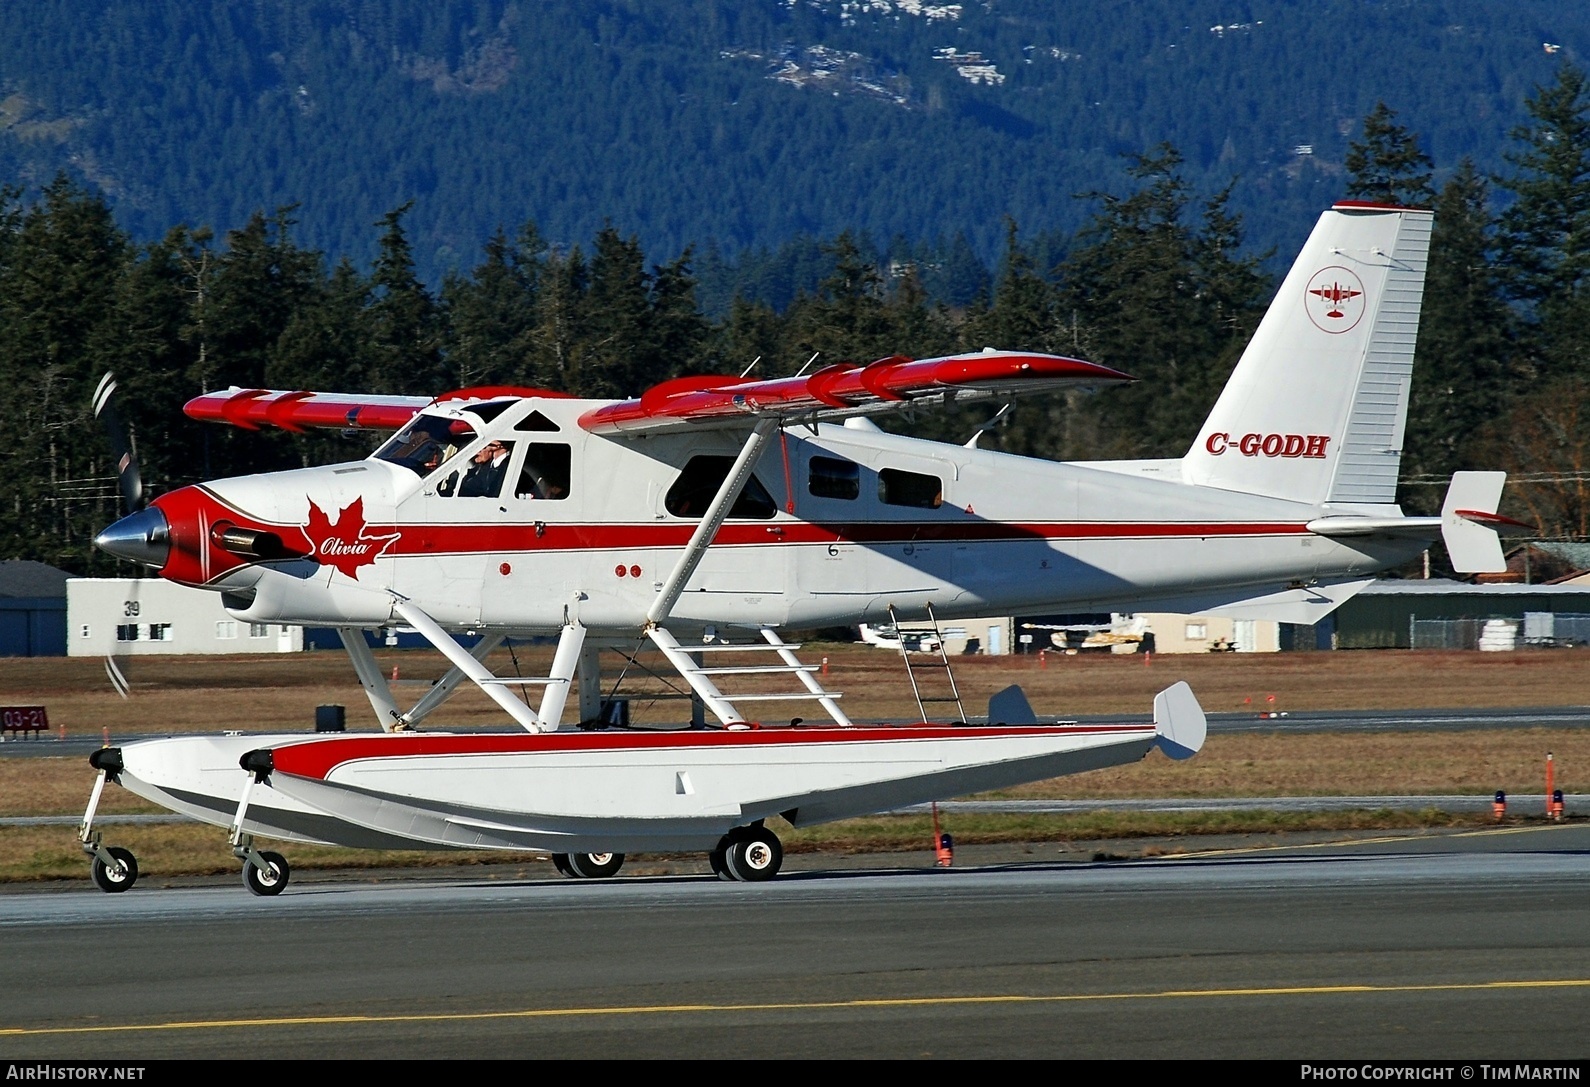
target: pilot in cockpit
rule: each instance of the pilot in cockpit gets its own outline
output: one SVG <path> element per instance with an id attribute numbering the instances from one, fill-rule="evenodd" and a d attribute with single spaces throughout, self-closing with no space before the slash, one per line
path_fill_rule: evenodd
<path id="1" fill-rule="evenodd" d="M 511 449 L 505 442 L 492 439 L 471 458 L 472 462 L 460 485 L 458 493 L 460 497 L 496 497 L 500 492 L 506 475 Z"/>

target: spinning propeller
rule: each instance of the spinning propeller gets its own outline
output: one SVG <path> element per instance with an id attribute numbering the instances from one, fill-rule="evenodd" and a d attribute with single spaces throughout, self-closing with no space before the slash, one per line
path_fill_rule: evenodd
<path id="1" fill-rule="evenodd" d="M 160 510 L 146 507 L 143 486 L 136 458 L 132 449 L 129 432 L 116 407 L 117 386 L 113 374 L 107 373 L 98 385 L 92 400 L 94 414 L 99 420 L 115 457 L 123 517 L 100 533 L 95 540 L 96 546 L 118 557 L 157 568 L 164 567 L 170 548 L 170 527 Z"/>
<path id="2" fill-rule="evenodd" d="M 144 492 L 137 461 L 131 445 L 129 432 L 118 412 L 116 402 L 117 385 L 113 373 L 107 372 L 101 380 L 93 396 L 92 402 L 94 414 L 98 418 L 109 443 L 116 463 L 118 484 L 123 514 L 131 514 L 144 508 Z"/>

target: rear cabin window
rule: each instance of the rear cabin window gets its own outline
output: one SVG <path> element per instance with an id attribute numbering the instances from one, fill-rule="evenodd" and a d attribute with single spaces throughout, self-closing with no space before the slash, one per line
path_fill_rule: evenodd
<path id="1" fill-rule="evenodd" d="M 704 455 L 691 458 L 665 496 L 665 509 L 674 516 L 698 519 L 702 518 L 733 467 L 735 457 Z M 763 484 L 753 474 L 729 511 L 729 518 L 768 519 L 776 513 L 777 505 Z"/>
<path id="2" fill-rule="evenodd" d="M 860 470 L 856 463 L 841 459 L 815 456 L 810 459 L 808 469 L 808 490 L 811 496 L 845 500 L 858 499 L 860 491 Z"/>
<path id="3" fill-rule="evenodd" d="M 939 508 L 943 502 L 943 485 L 940 477 L 887 468 L 879 472 L 879 498 L 884 504 L 918 508 Z"/>
<path id="4" fill-rule="evenodd" d="M 557 500 L 569 497 L 571 482 L 571 446 L 561 443 L 533 442 L 527 444 L 527 450 L 514 492 L 515 498 L 526 499 Z"/>

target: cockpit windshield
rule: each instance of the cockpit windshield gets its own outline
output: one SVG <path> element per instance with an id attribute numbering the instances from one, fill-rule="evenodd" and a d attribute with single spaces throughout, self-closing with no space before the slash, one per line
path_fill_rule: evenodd
<path id="1" fill-rule="evenodd" d="M 376 458 L 401 465 L 424 477 L 443 465 L 477 436 L 474 429 L 466 420 L 449 419 L 423 413 L 416 416 L 374 454 Z"/>

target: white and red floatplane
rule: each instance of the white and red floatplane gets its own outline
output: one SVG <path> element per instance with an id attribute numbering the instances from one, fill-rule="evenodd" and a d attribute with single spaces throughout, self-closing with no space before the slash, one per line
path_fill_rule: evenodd
<path id="1" fill-rule="evenodd" d="M 253 835 L 354 845 L 550 849 L 573 874 L 600 874 L 626 849 L 708 849 L 723 871 L 749 879 L 777 870 L 778 844 L 762 821 L 777 814 L 799 825 L 1133 760 L 1156 743 L 1185 754 L 1202 744 L 1202 713 L 1185 687 L 1160 694 L 1154 726 L 1041 726 L 1029 708 L 991 709 L 987 725 L 856 727 L 781 633 L 834 625 L 1145 608 L 1314 624 L 1385 569 L 1413 559 L 1439 537 L 1459 570 L 1499 569 L 1502 473 L 1457 473 L 1439 517 L 1406 517 L 1394 502 L 1431 226 L 1429 211 L 1344 201 L 1323 214 L 1192 445 L 1180 459 L 1056 463 L 882 432 L 873 415 L 1131 380 L 1088 361 L 1011 350 L 830 366 L 788 377 L 691 376 L 664 383 L 629 401 L 590 401 L 532 388 L 465 389 L 434 398 L 250 389 L 206 393 L 186 406 L 192 417 L 241 426 L 397 431 L 365 460 L 179 487 L 143 506 L 133 459 L 121 457 L 128 514 L 98 537 L 100 547 L 180 583 L 215 592 L 239 621 L 336 626 L 384 736 L 173 738 L 107 749 L 81 838 L 101 887 L 124 890 L 137 876 L 131 853 L 101 844 L 91 813 L 108 779 L 175 810 L 229 826 L 250 887 L 265 894 L 286 884 L 287 860 L 255 849 Z M 599 649 L 644 640 L 660 651 L 716 725 L 671 732 L 583 728 L 601 719 Z M 452 667 L 413 707 L 399 708 L 365 632 L 401 624 L 419 632 Z M 466 681 L 494 700 L 523 736 L 410 735 Z M 505 638 L 556 638 L 548 676 L 499 678 L 484 663 Z M 724 629 L 758 639 L 765 666 L 708 666 Z M 746 703 L 794 699 L 832 724 L 776 728 Z M 791 690 L 739 694 L 722 689 L 748 674 L 784 675 Z M 513 692 L 540 686 L 539 704 Z M 112 404 L 108 379 L 95 408 Z"/>

